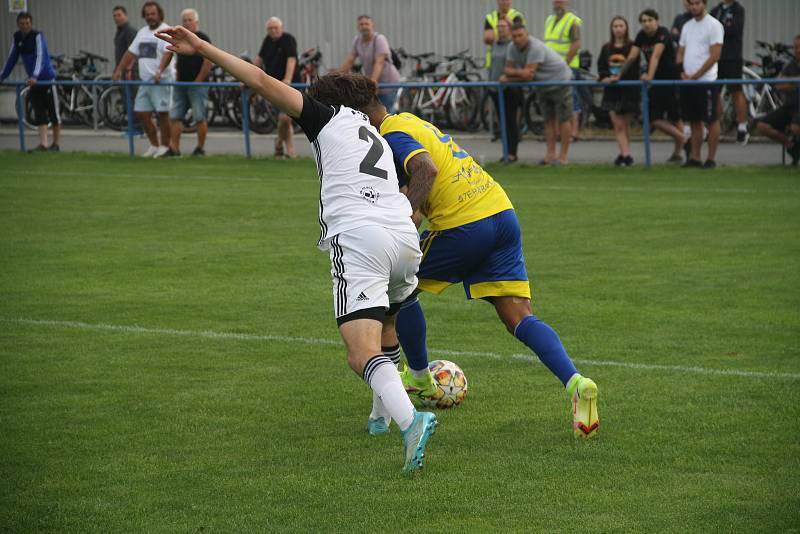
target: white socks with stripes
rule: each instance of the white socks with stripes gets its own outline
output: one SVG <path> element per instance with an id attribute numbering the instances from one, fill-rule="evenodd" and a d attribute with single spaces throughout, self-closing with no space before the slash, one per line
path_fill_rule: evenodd
<path id="1" fill-rule="evenodd" d="M 364 367 L 363 378 L 369 385 L 382 404 L 385 412 L 377 415 L 377 417 L 391 417 L 398 425 L 401 431 L 406 430 L 412 422 L 414 414 L 414 408 L 405 390 L 396 367 L 390 358 L 383 354 L 372 357 Z M 373 402 L 373 413 L 375 410 L 375 402 Z"/>
<path id="2" fill-rule="evenodd" d="M 377 393 L 373 392 L 372 412 L 369 417 L 373 420 L 383 417 L 388 424 L 391 419 L 383 403 Z M 381 346 L 383 354 L 390 359 L 395 366 L 399 369 L 400 359 L 400 344 L 391 347 Z"/>

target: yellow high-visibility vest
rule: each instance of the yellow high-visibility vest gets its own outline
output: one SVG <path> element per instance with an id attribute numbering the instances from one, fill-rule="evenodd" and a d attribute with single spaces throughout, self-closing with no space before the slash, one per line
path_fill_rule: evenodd
<path id="1" fill-rule="evenodd" d="M 486 20 L 491 26 L 495 34 L 497 38 L 497 28 L 500 16 L 498 10 L 495 10 L 486 15 Z M 506 16 L 513 25 L 514 18 L 521 17 L 522 23 L 526 25 L 526 21 L 524 15 L 519 11 L 513 8 L 510 8 Z M 485 67 L 488 69 L 491 65 L 491 44 L 487 49 L 485 61 Z"/>
<path id="2" fill-rule="evenodd" d="M 571 47 L 570 34 L 571 29 L 574 24 L 582 25 L 582 20 L 572 12 L 568 10 L 560 20 L 556 21 L 556 15 L 550 15 L 546 20 L 544 38 L 546 46 L 558 53 L 565 61 Z M 569 64 L 570 68 L 579 68 L 580 62 L 577 52 Z"/>

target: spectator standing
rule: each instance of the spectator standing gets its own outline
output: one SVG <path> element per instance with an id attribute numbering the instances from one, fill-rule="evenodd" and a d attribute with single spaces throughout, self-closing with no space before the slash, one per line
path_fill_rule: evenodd
<path id="1" fill-rule="evenodd" d="M 357 20 L 359 35 L 355 37 L 351 50 L 341 67 L 342 71 L 347 72 L 351 70 L 356 58 L 360 59 L 364 74 L 372 79 L 378 86 L 378 97 L 389 113 L 393 112 L 395 102 L 397 94 L 397 89 L 380 89 L 380 84 L 389 83 L 399 83 L 400 75 L 391 58 L 391 50 L 388 40 L 385 36 L 374 31 L 374 23 L 369 15 L 360 15 Z"/>
<path id="2" fill-rule="evenodd" d="M 32 15 L 28 12 L 20 12 L 16 19 L 18 31 L 13 34 L 12 45 L 5 65 L 0 75 L 0 83 L 8 77 L 21 57 L 28 77 L 29 96 L 33 109 L 33 123 L 37 125 L 39 144 L 33 151 L 59 151 L 60 125 L 61 124 L 57 91 L 56 86 L 39 84 L 38 82 L 53 81 L 56 77 L 55 72 L 52 67 L 46 40 L 44 34 L 37 30 L 33 30 Z M 48 122 L 53 125 L 53 144 L 48 146 Z"/>
<path id="3" fill-rule="evenodd" d="M 792 163 L 796 166 L 800 160 L 800 86 L 789 84 L 779 84 L 775 87 L 783 93 L 783 103 L 781 107 L 761 118 L 757 124 L 757 128 L 761 133 L 784 146 L 792 157 Z M 794 60 L 786 65 L 779 76 L 781 78 L 800 78 L 800 33 L 793 40 Z M 792 137 L 787 136 L 785 131 L 790 126 Z"/>
<path id="4" fill-rule="evenodd" d="M 509 46 L 512 46 L 511 37 L 511 26 L 508 18 L 500 18 L 496 23 L 497 38 L 493 43 L 490 50 L 491 54 L 491 59 L 488 76 L 489 81 L 499 82 L 504 73 Z M 508 108 L 506 104 L 505 110 L 506 112 L 506 118 L 505 123 L 507 131 L 507 139 L 519 135 L 519 127 L 517 123 L 517 116 L 516 112 L 513 116 L 508 116 Z M 488 88 L 489 95 L 493 102 L 495 111 L 498 118 L 500 113 L 498 95 L 498 91 L 493 88 Z M 520 93 L 517 98 L 521 101 L 521 88 L 509 88 L 504 91 L 504 98 L 508 98 L 509 93 L 514 92 Z M 516 149 L 514 155 L 516 158 Z"/>
<path id="5" fill-rule="evenodd" d="M 681 35 L 677 57 L 677 63 L 683 65 L 682 79 L 689 80 L 716 81 L 718 72 L 717 63 L 720 57 L 724 36 L 724 30 L 722 24 L 707 12 L 707 0 L 690 0 L 689 6 L 694 18 L 684 25 Z M 681 87 L 681 106 L 685 121 L 691 123 L 691 148 L 689 158 L 683 166 L 690 167 L 716 168 L 715 160 L 720 138 L 719 105 L 719 87 L 711 85 L 688 85 Z M 704 123 L 708 125 L 708 155 L 704 164 L 700 162 Z"/>
<path id="6" fill-rule="evenodd" d="M 724 39 L 718 69 L 718 77 L 722 79 L 741 79 L 743 70 L 743 38 L 745 22 L 745 9 L 737 0 L 723 0 L 711 11 L 711 15 L 722 23 L 724 30 Z M 749 140 L 747 101 L 740 84 L 729 84 L 727 87 L 732 96 L 737 123 L 737 142 L 745 146 Z"/>
<path id="7" fill-rule="evenodd" d="M 112 9 L 112 15 L 117 28 L 114 38 L 115 58 L 115 68 L 119 65 L 125 53 L 135 38 L 138 31 L 129 22 L 126 7 L 119 5 Z M 135 79 L 135 67 L 123 72 L 123 78 L 128 80 Z"/>
<path id="8" fill-rule="evenodd" d="M 545 43 L 530 36 L 525 26 L 515 23 L 512 27 L 513 46 L 509 47 L 504 75 L 500 78 L 502 82 L 537 81 L 568 81 L 573 77 L 570 69 L 558 53 L 547 47 Z M 569 86 L 563 85 L 537 89 L 537 97 L 545 123 L 545 135 L 547 146 L 547 152 L 540 164 L 567 164 L 570 139 L 572 108 L 572 98 Z M 559 131 L 561 143 L 559 154 L 556 158 L 556 138 Z M 516 115 L 516 110 L 508 111 L 509 100 L 506 100 L 507 112 Z M 509 153 L 511 153 L 511 143 L 509 139 Z M 520 104 L 512 100 L 511 105 Z"/>
<path id="9" fill-rule="evenodd" d="M 684 24 L 693 18 L 693 17 L 689 9 L 689 0 L 682 0 L 684 11 L 679 14 L 674 18 L 671 30 L 671 35 L 676 43 L 679 41 Z"/>
<path id="10" fill-rule="evenodd" d="M 675 44 L 671 37 L 669 29 L 659 25 L 659 15 L 655 10 L 647 8 L 641 13 L 639 19 L 641 29 L 636 37 L 625 64 L 621 71 L 620 77 L 626 74 L 627 70 L 638 67 L 641 53 L 647 62 L 646 71 L 639 76 L 642 81 L 661 80 L 680 80 L 680 73 L 675 62 L 676 53 Z M 684 132 L 676 86 L 654 86 L 649 88 L 649 113 L 653 128 L 661 131 L 672 137 L 675 143 L 673 153 L 667 161 L 669 163 L 683 163 L 682 151 L 689 136 Z"/>
<path id="11" fill-rule="evenodd" d="M 260 67 L 269 75 L 287 84 L 300 82 L 297 45 L 296 38 L 284 30 L 282 21 L 277 17 L 272 17 L 266 21 L 266 34 L 254 63 Z M 275 146 L 274 154 L 276 158 L 288 157 L 292 158 L 296 156 L 294 145 L 293 120 L 286 113 L 280 112 L 278 116 L 278 131 Z"/>
<path id="12" fill-rule="evenodd" d="M 605 87 L 603 93 L 602 107 L 609 112 L 611 120 L 620 151 L 618 156 L 614 162 L 616 166 L 630 166 L 634 163 L 630 151 L 630 133 L 629 128 L 630 122 L 639 109 L 640 91 L 639 87 L 623 87 L 610 85 Z M 623 75 L 621 71 L 633 46 L 629 33 L 628 21 L 623 16 L 616 16 L 610 22 L 610 41 L 603 46 L 598 59 L 598 73 L 600 81 L 605 82 L 622 80 L 639 80 L 639 68 L 638 63 L 631 65 Z"/>
<path id="13" fill-rule="evenodd" d="M 159 70 L 164 54 L 172 54 L 166 50 L 166 43 L 155 37 L 155 33 L 169 27 L 164 21 L 164 11 L 157 2 L 149 1 L 143 4 L 141 13 L 146 23 L 139 31 L 112 75 L 112 79 L 121 80 L 123 72 L 127 71 L 134 61 L 138 60 L 139 75 L 142 81 L 158 83 L 162 81 L 171 82 L 175 80 L 174 63 L 170 62 L 164 72 Z M 163 85 L 148 85 L 139 87 L 134 104 L 134 111 L 139 122 L 141 122 L 151 146 L 141 155 L 144 157 L 160 157 L 169 150 L 170 130 L 168 115 L 171 103 L 171 86 Z M 161 137 L 161 143 L 151 117 L 153 112 L 157 113 Z"/>
<path id="14" fill-rule="evenodd" d="M 208 128 L 207 117 L 208 87 L 196 86 L 173 86 L 172 91 L 172 99 L 170 111 L 170 148 L 162 157 L 180 156 L 180 138 L 183 127 L 183 121 L 190 107 L 197 129 L 197 145 L 192 154 L 194 156 L 205 156 L 204 146 Z M 213 64 L 198 54 L 194 55 L 178 55 L 176 60 L 177 82 L 207 82 Z M 181 15 L 181 22 L 182 26 L 194 33 L 201 39 L 210 43 L 209 37 L 203 32 L 199 30 L 199 13 L 194 9 L 184 9 Z M 165 53 L 162 58 L 159 68 L 160 73 L 165 71 L 171 59 L 171 53 Z"/>
<path id="15" fill-rule="evenodd" d="M 553 7 L 554 13 L 546 18 L 544 33 L 544 41 L 549 48 L 553 50 L 565 61 L 572 71 L 574 79 L 580 79 L 580 62 L 579 53 L 581 46 L 581 30 L 582 20 L 574 13 L 568 10 L 568 0 L 553 0 Z M 573 115 L 571 119 L 571 136 L 577 139 L 580 120 L 581 106 L 577 88 L 572 87 L 573 101 Z"/>
<path id="16" fill-rule="evenodd" d="M 512 0 L 497 0 L 497 9 L 487 14 L 484 20 L 484 34 L 483 41 L 488 46 L 485 59 L 485 68 L 491 72 L 492 65 L 495 65 L 495 56 L 500 57 L 499 53 L 495 54 L 494 45 L 500 42 L 500 33 L 498 25 L 500 20 L 506 20 L 509 26 L 509 37 L 505 40 L 506 46 L 500 47 L 506 50 L 510 37 L 510 25 L 516 23 L 527 25 L 524 15 L 519 11 L 512 7 Z M 499 66 L 501 73 L 505 66 L 504 54 Z"/>

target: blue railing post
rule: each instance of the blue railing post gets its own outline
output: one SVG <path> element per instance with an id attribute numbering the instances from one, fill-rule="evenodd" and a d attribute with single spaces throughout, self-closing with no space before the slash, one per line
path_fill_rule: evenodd
<path id="1" fill-rule="evenodd" d="M 129 151 L 130 157 L 135 157 L 134 140 L 134 122 L 131 89 L 131 85 L 127 83 L 124 84 L 126 106 L 127 126 L 127 132 Z"/>
<path id="2" fill-rule="evenodd" d="M 649 83 L 645 80 L 641 85 L 641 100 L 643 123 L 643 138 L 645 154 L 645 165 L 647 169 L 651 168 L 652 164 L 651 142 L 650 129 L 649 100 Z"/>
<path id="3" fill-rule="evenodd" d="M 250 126 L 249 105 L 249 88 L 245 86 L 241 89 L 242 112 L 245 150 L 245 154 L 248 159 L 251 158 Z"/>
<path id="4" fill-rule="evenodd" d="M 24 117 L 25 107 L 22 98 L 22 85 L 18 83 L 15 87 L 16 95 L 16 103 L 18 118 L 18 124 L 20 148 L 20 152 L 26 152 L 25 138 L 24 133 L 25 128 L 24 121 Z"/>
<path id="5" fill-rule="evenodd" d="M 509 154 L 508 149 L 508 140 L 506 126 L 506 119 L 504 95 L 504 84 L 497 84 L 498 94 L 498 123 L 501 135 L 502 151 L 503 155 L 502 158 L 504 162 L 508 162 L 508 158 Z"/>

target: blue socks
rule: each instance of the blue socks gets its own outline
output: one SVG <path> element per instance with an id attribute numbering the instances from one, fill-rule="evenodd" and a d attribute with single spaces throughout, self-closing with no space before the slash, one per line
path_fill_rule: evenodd
<path id="1" fill-rule="evenodd" d="M 577 373 L 575 366 L 569 357 L 557 333 L 548 325 L 532 315 L 523 319 L 515 328 L 514 335 L 534 352 L 549 370 L 558 377 L 565 387 L 571 377 Z"/>
<path id="2" fill-rule="evenodd" d="M 396 332 L 410 369 L 419 371 L 428 369 L 428 357 L 426 343 L 427 328 L 424 314 L 418 299 L 414 297 L 413 301 L 403 303 L 398 313 L 396 324 Z"/>

